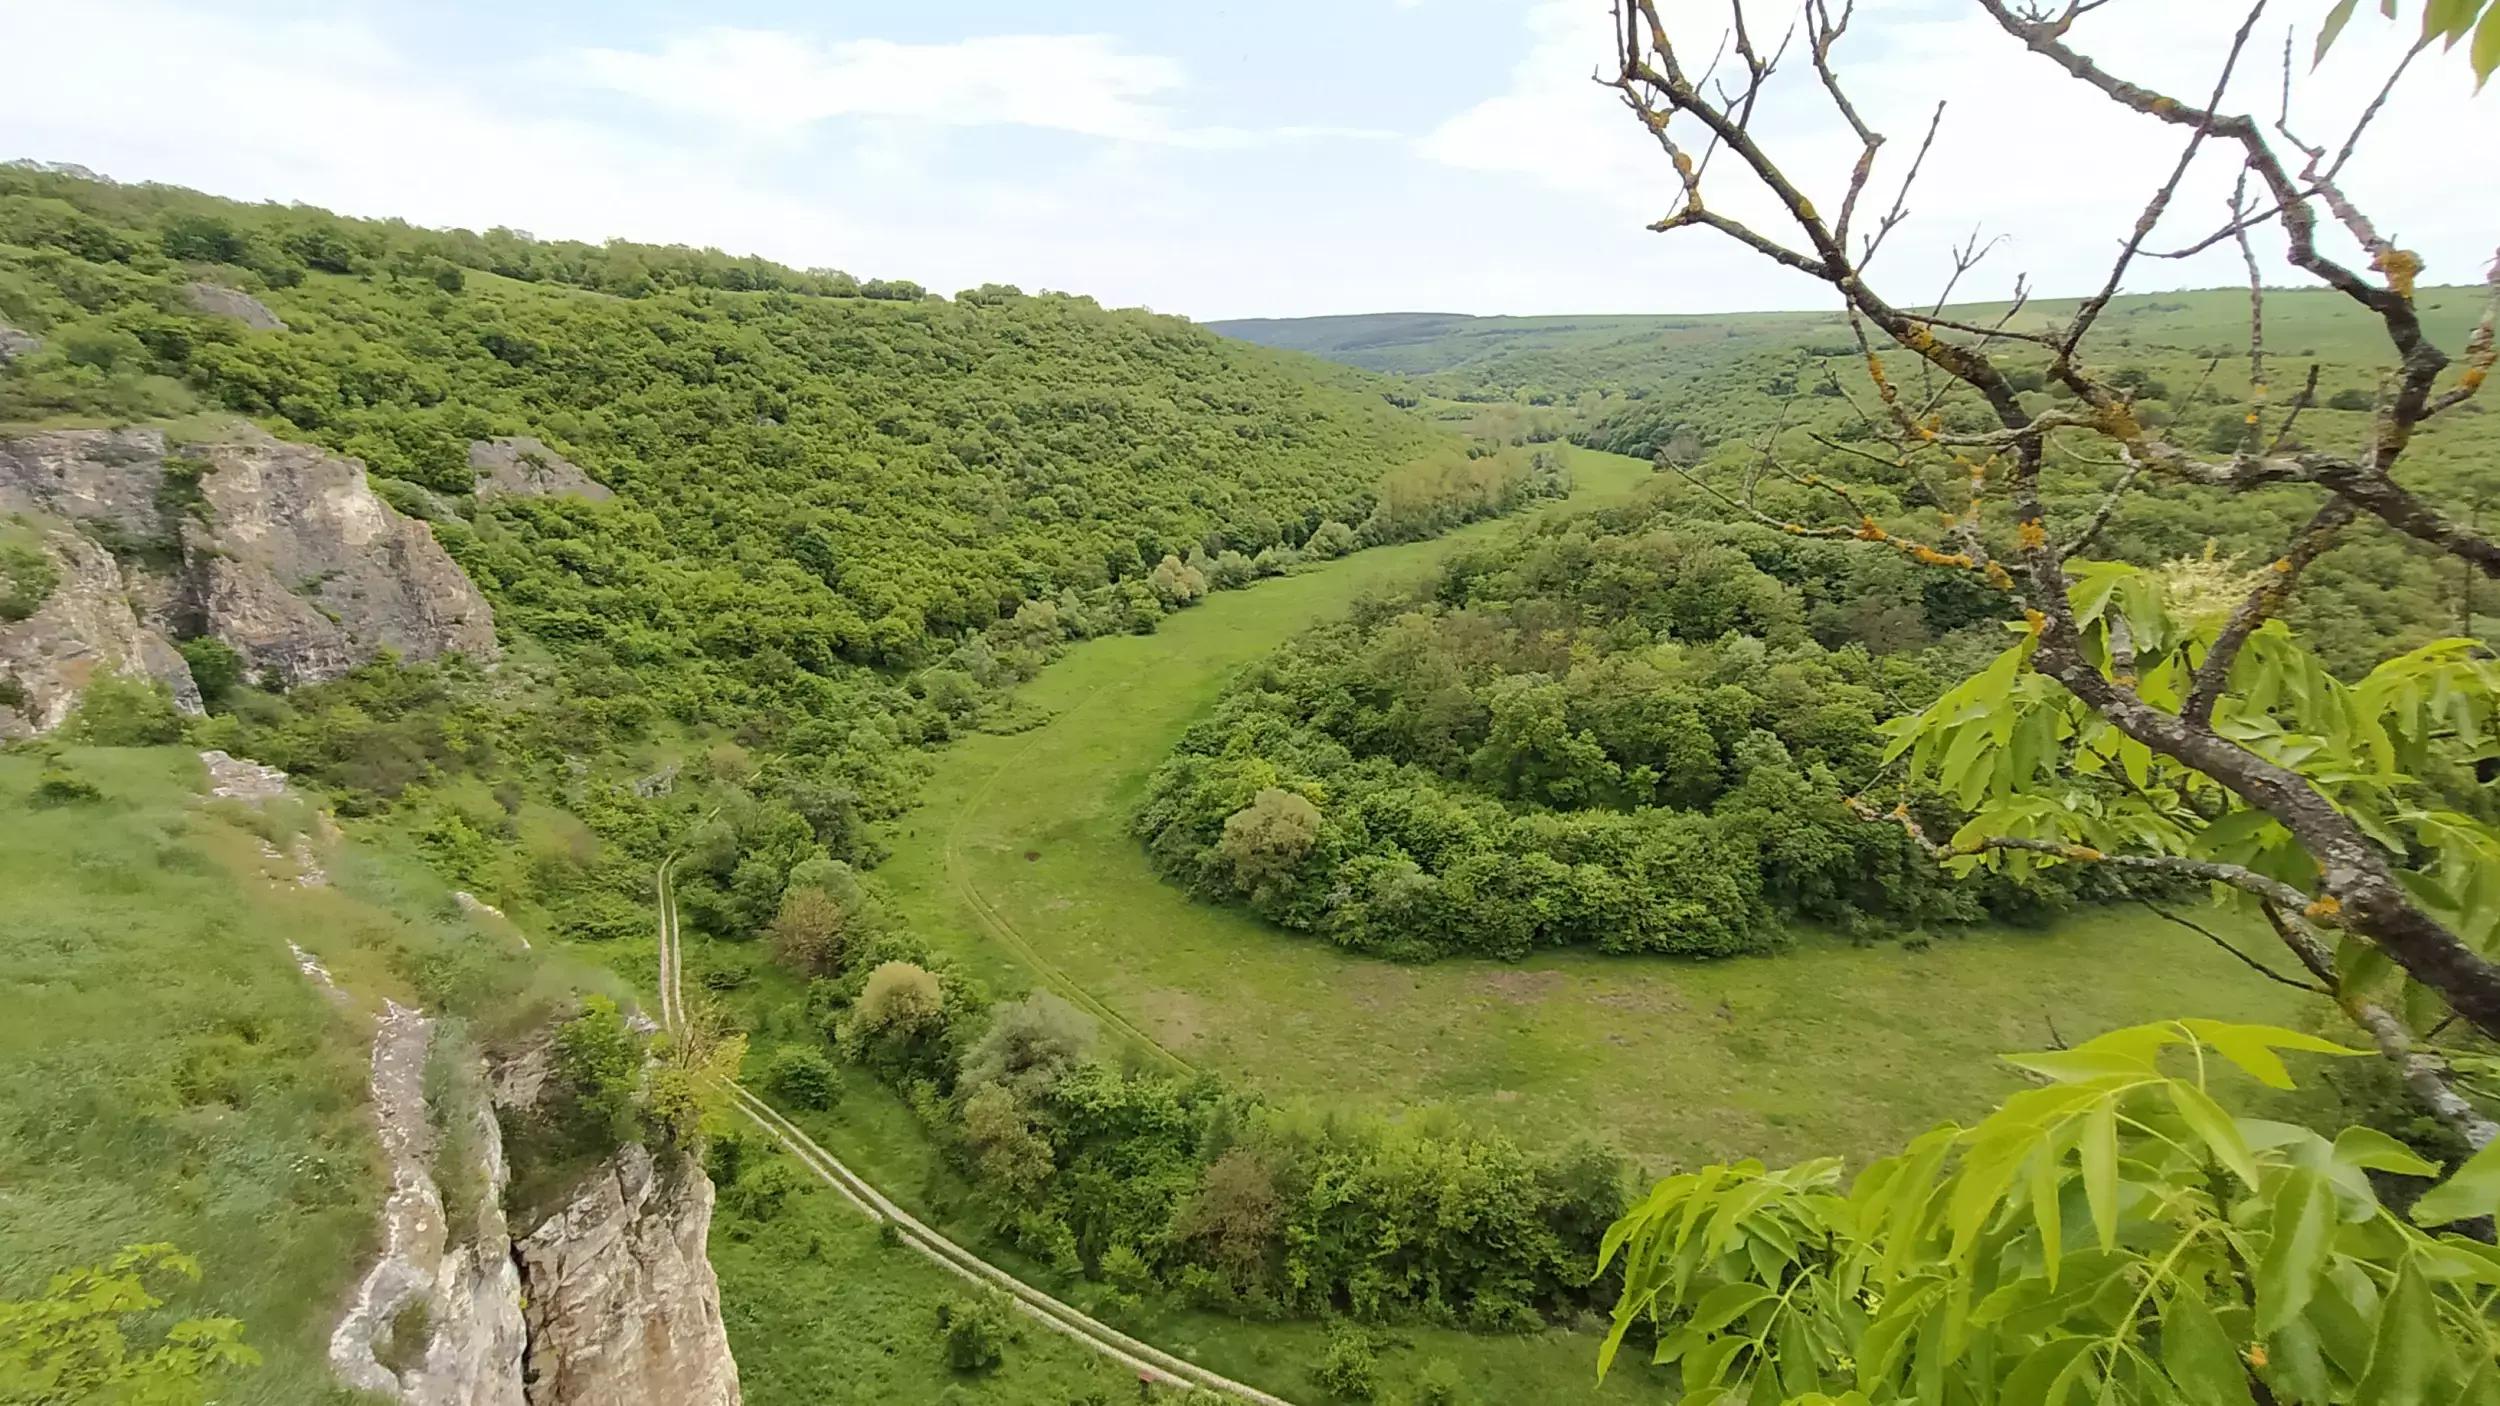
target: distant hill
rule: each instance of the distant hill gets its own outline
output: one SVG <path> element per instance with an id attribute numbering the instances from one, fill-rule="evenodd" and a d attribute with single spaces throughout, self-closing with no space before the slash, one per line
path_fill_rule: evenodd
<path id="1" fill-rule="evenodd" d="M 1260 345 L 1302 352 L 1367 370 L 1417 378 L 1425 392 L 1466 400 L 1516 400 L 1534 404 L 1568 404 L 1588 395 L 1636 397 L 1676 385 L 1698 369 L 1766 353 L 1850 356 L 1856 345 L 1838 312 L 1791 311 L 1724 314 L 1601 314 L 1522 317 L 1410 312 L 1218 321 L 1204 324 L 1215 333 Z M 2116 299 L 2094 342 L 2103 355 L 2135 356 L 2150 348 L 2187 357 L 2246 346 L 2246 292 L 2231 289 L 2130 295 Z M 2318 355 L 2329 363 L 2363 364 L 2384 351 L 2369 323 L 2345 299 L 2322 290 L 2276 290 L 2268 297 L 2268 327 L 2283 353 Z M 2453 345 L 2480 308 L 2479 289 L 2439 288 L 2420 293 L 2426 323 Z M 2031 328 L 2072 315 L 2077 299 L 2036 300 L 2021 312 L 2021 325 Z M 1963 321 L 1991 322 L 2007 310 L 1999 303 L 1958 305 L 1950 311 Z"/>

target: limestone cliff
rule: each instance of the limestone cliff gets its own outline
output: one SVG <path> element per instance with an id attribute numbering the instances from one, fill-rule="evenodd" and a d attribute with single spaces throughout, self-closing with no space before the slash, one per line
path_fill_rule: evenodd
<path id="1" fill-rule="evenodd" d="M 529 1406 L 736 1406 L 741 1398 L 706 1249 L 714 1190 L 699 1166 L 680 1156 L 659 1167 L 642 1147 L 628 1145 L 579 1188 L 568 1205 L 519 1242 L 517 1253 L 527 1293 Z"/>
<path id="2" fill-rule="evenodd" d="M 373 1048 L 372 1094 L 377 1131 L 393 1186 L 383 1208 L 383 1251 L 362 1279 L 333 1333 L 330 1359 L 342 1382 L 407 1406 L 737 1406 L 741 1399 L 707 1250 L 714 1190 L 697 1163 L 674 1153 L 660 1164 L 641 1146 L 627 1145 L 593 1168 L 564 1204 L 524 1237 L 514 1236 L 502 1204 L 508 1178 L 496 1106 L 526 1115 L 545 1082 L 543 1051 L 480 1073 L 479 1092 L 440 1098 L 429 1116 L 424 1080 L 435 1024 L 413 1009 L 387 1002 Z M 472 1204 L 446 1207 L 445 1185 L 469 1187 Z M 435 1124 L 456 1118 L 468 1135 L 448 1139 Z M 453 1154 L 476 1159 L 471 1167 L 446 1164 Z"/>
<path id="3" fill-rule="evenodd" d="M 237 650 L 249 672 L 290 686 L 334 678 L 386 649 L 417 662 L 455 653 L 490 662 L 498 655 L 491 608 L 423 524 L 399 514 L 369 488 L 361 465 L 311 446 L 282 442 L 244 425 L 222 442 L 169 448 L 161 429 L 53 430 L 0 441 L 0 512 L 78 527 L 93 542 L 57 549 L 74 556 L 77 590 L 62 592 L 76 611 L 46 624 L 46 642 L 0 653 L 0 677 L 16 675 L 21 692 L 45 695 L 42 708 L 18 710 L 18 728 L 39 732 L 59 722 L 96 666 L 159 676 L 196 707 L 196 692 L 166 636 L 211 635 Z"/>
<path id="4" fill-rule="evenodd" d="M 0 739 L 22 738 L 50 731 L 66 720 L 87 684 L 99 677 L 116 675 L 158 680 L 166 684 L 179 708 L 196 713 L 202 704 L 184 659 L 164 637 L 144 627 L 131 606 L 122 571 L 112 556 L 73 530 L 59 527 L 43 534 L 41 548 L 58 578 L 37 609 L 21 621 L 0 621 L 0 680 L 11 686 L 0 694 Z"/>

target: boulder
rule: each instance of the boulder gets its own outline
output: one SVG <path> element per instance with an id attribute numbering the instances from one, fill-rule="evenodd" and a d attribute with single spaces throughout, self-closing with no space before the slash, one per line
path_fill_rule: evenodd
<path id="1" fill-rule="evenodd" d="M 234 288 L 207 282 L 192 282 L 185 288 L 185 299 L 194 310 L 208 315 L 232 318 L 255 330 L 286 330 L 287 324 L 265 305 L 252 296 Z"/>
<path id="2" fill-rule="evenodd" d="M 0 323 L 0 368 L 22 357 L 31 355 L 40 350 L 43 344 L 40 338 L 5 323 Z"/>
<path id="3" fill-rule="evenodd" d="M 481 499 L 503 496 L 574 496 L 598 503 L 611 500 L 612 492 L 533 436 L 509 436 L 471 442 L 468 452 L 470 467 L 476 476 L 475 495 Z"/>

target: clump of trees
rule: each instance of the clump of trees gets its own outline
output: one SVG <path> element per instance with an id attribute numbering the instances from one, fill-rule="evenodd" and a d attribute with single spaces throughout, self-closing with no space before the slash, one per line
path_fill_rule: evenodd
<path id="1" fill-rule="evenodd" d="M 1684 518 L 1668 498 L 1552 524 L 1511 544 L 1461 556 L 1424 590 L 1306 634 L 1245 678 L 1154 776 L 1134 825 L 1159 867 L 1178 880 L 1349 948 L 1414 958 L 1464 950 L 1513 957 L 1547 945 L 1721 956 L 1771 947 L 1797 917 L 1872 928 L 1967 921 L 1991 911 L 2024 915 L 2061 901 L 2061 892 L 1943 878 L 1904 835 L 1858 821 L 1840 798 L 1880 768 L 1883 717 L 1934 694 L 1936 675 L 1996 624 L 1987 592 L 1923 592 L 1915 575 L 1873 576 L 1769 533 Z M 1891 652 L 1879 655 L 1847 637 L 1868 618 L 1884 619 Z"/>

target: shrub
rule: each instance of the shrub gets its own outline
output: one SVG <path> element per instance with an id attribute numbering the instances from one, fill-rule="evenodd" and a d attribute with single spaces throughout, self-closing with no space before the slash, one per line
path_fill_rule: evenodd
<path id="1" fill-rule="evenodd" d="M 1434 1358 L 1426 1363 L 1418 1375 L 1411 1399 L 1415 1406 L 1458 1406 L 1464 1399 L 1462 1377 L 1456 1365 L 1446 1359 Z"/>
<path id="2" fill-rule="evenodd" d="M 153 681 L 106 675 L 89 682 L 66 729 L 70 737 L 84 744 L 111 747 L 138 747 L 164 745 L 182 740 L 183 724 L 166 689 Z"/>
<path id="3" fill-rule="evenodd" d="M 243 679 L 243 662 L 240 654 L 224 642 L 213 637 L 203 636 L 181 642 L 179 648 L 202 699 L 212 703 L 221 700 Z"/>
<path id="4" fill-rule="evenodd" d="M 823 976 L 840 970 L 848 951 L 853 916 L 848 907 L 821 887 L 793 887 L 784 893 L 770 929 L 774 958 L 785 968 L 802 977 Z"/>
<path id="5" fill-rule="evenodd" d="M 556 1070 L 583 1121 L 615 1142 L 630 1141 L 634 1132 L 635 1104 L 640 1088 L 643 1062 L 641 1046 L 613 1000 L 600 994 L 587 998 L 582 1012 L 559 1026 L 554 1045 Z"/>
<path id="6" fill-rule="evenodd" d="M 0 544 L 0 623 L 23 621 L 34 614 L 58 585 L 59 575 L 49 558 L 36 546 L 6 541 Z"/>
<path id="7" fill-rule="evenodd" d="M 1365 1402 L 1373 1400 L 1377 1391 L 1378 1366 L 1376 1349 L 1369 1334 L 1351 1325 L 1340 1325 L 1331 1332 L 1324 1354 L 1313 1373 L 1314 1379 L 1323 1389 L 1343 1400 Z"/>
<path id="8" fill-rule="evenodd" d="M 2338 411 L 2355 412 L 2367 412 L 2374 408 L 2373 397 L 2367 392 L 2351 387 L 2336 392 L 2325 401 L 2327 408 Z"/>
<path id="9" fill-rule="evenodd" d="M 951 1297 L 940 1303 L 937 1310 L 937 1324 L 947 1366 L 960 1373 L 979 1373 L 994 1369 L 1003 1361 L 1005 1348 L 1012 1339 L 1012 1328 L 1005 1309 L 994 1297 L 986 1295 L 970 1299 Z"/>
<path id="10" fill-rule="evenodd" d="M 778 1097 L 804 1108 L 819 1110 L 831 1108 L 840 1100 L 841 1086 L 837 1066 L 820 1051 L 802 1046 L 785 1046 L 774 1053 L 765 1070 L 762 1081 L 767 1089 Z"/>
<path id="11" fill-rule="evenodd" d="M 49 767 L 43 771 L 30 797 L 31 803 L 38 807 L 51 807 L 100 801 L 103 797 L 101 790 L 88 780 L 59 767 Z"/>

